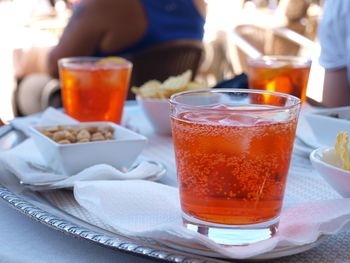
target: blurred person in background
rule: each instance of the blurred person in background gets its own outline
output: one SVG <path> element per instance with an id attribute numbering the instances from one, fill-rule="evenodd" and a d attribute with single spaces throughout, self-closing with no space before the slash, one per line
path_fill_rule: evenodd
<path id="1" fill-rule="evenodd" d="M 321 47 L 321 52 L 319 62 L 325 69 L 325 76 L 323 90 L 322 106 L 329 107 L 337 107 L 350 105 L 350 15 L 350 1 L 346 0 L 326 0 L 323 9 L 324 11 L 323 16 L 320 22 L 318 34 Z"/>
<path id="2" fill-rule="evenodd" d="M 73 13 L 58 43 L 48 54 L 47 71 L 52 78 L 58 78 L 58 60 L 65 57 L 84 56 L 106 57 L 111 56 L 127 56 L 153 45 L 174 40 L 184 39 L 203 40 L 206 11 L 206 4 L 204 0 L 109 0 L 81 0 L 73 9 Z M 19 109 L 22 114 L 30 114 L 42 110 L 37 102 L 40 98 L 42 88 L 34 88 L 35 80 L 28 81 L 24 78 L 18 91 Z M 48 82 L 48 77 L 40 76 L 41 87 Z"/>

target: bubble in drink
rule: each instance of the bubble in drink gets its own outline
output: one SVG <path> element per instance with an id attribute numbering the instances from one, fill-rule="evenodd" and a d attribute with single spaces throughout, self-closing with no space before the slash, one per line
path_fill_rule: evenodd
<path id="1" fill-rule="evenodd" d="M 229 225 L 239 225 L 260 223 L 277 217 L 281 209 L 297 121 L 297 116 L 280 122 L 268 120 L 261 121 L 254 116 L 233 113 L 232 113 L 217 121 L 209 120 L 205 122 L 205 113 L 184 112 L 172 117 L 172 128 L 182 209 L 186 215 L 208 222 Z"/>

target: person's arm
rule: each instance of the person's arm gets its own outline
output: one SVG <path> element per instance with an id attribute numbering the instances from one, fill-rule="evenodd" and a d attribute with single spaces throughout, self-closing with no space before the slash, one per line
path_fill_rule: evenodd
<path id="1" fill-rule="evenodd" d="M 59 59 L 64 57 L 92 55 L 102 38 L 104 33 L 103 26 L 100 15 L 102 11 L 100 5 L 96 4 L 96 0 L 85 0 L 78 5 L 73 14 L 59 41 L 58 45 L 53 48 L 48 57 L 48 71 L 51 76 L 57 79 L 58 75 L 58 67 L 57 63 Z"/>
<path id="2" fill-rule="evenodd" d="M 350 106 L 350 86 L 348 85 L 347 74 L 347 68 L 341 68 L 332 70 L 328 69 L 325 72 L 322 101 L 321 105 L 327 107 L 331 107 Z"/>
<path id="3" fill-rule="evenodd" d="M 323 8 L 323 15 L 320 21 L 318 29 L 318 36 L 321 48 L 321 52 L 319 60 L 320 65 L 325 68 L 325 75 L 323 93 L 322 106 L 331 107 L 350 105 L 350 89 L 347 77 L 348 63 L 348 55 L 350 52 L 349 44 L 350 34 L 350 26 L 349 28 L 350 17 L 348 14 L 350 10 L 350 1 L 336 0 L 325 1 Z"/>
<path id="4" fill-rule="evenodd" d="M 206 18 L 207 14 L 207 3 L 203 0 L 193 0 L 193 2 L 199 12 L 202 16 L 204 18 Z"/>

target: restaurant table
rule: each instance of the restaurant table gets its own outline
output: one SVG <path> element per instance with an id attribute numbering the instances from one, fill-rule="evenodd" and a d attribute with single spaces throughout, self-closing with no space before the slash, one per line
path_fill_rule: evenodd
<path id="1" fill-rule="evenodd" d="M 77 239 L 59 232 L 33 220 L 10 207 L 4 201 L 0 201 L 0 263 L 18 263 L 33 262 L 37 263 L 44 262 L 76 262 L 127 262 L 144 263 L 155 262 L 150 259 L 138 257 L 131 254 L 121 253 L 116 251 L 82 239 Z"/>
<path id="2" fill-rule="evenodd" d="M 5 202 L 0 200 L 0 262 L 112 262 L 141 262 L 139 263 L 155 262 L 152 259 L 111 249 L 83 239 L 75 238 L 50 228 L 22 214 L 11 207 Z M 291 256 L 271 260 L 268 262 L 350 262 L 350 233 L 342 233 L 337 235 L 325 238 L 318 246 L 305 252 Z M 128 103 L 125 112 L 123 121 L 125 125 L 136 130 L 149 137 L 149 149 L 153 150 L 149 154 L 159 155 L 159 152 L 170 151 L 168 146 L 171 144 L 171 137 L 161 136 L 154 135 L 152 129 L 137 105 L 133 103 Z M 171 163 L 169 174 L 175 175 L 175 160 L 173 160 L 173 155 L 168 156 L 167 163 Z M 162 182 L 172 185 L 176 185 L 176 176 L 170 176 L 163 179 Z M 152 146 L 156 143 L 160 145 L 157 148 L 157 153 Z M 308 162 L 307 158 L 304 156 L 299 158 L 304 158 L 303 161 Z"/>

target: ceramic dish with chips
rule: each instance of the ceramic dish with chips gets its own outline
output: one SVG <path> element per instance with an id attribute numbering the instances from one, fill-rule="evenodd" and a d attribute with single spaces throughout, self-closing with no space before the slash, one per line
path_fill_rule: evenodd
<path id="1" fill-rule="evenodd" d="M 349 140 L 347 132 L 340 132 L 337 136 L 335 146 L 333 147 L 321 147 L 313 151 L 310 155 L 310 160 L 314 168 L 338 193 L 344 197 L 350 197 L 350 165 L 348 143 Z"/>
<path id="2" fill-rule="evenodd" d="M 192 77 L 192 70 L 188 70 L 180 75 L 176 76 L 172 76 L 165 80 L 163 83 L 157 80 L 151 80 L 139 87 L 133 87 L 132 90 L 136 95 L 136 99 L 141 108 L 144 112 L 147 118 L 151 124 L 155 132 L 160 135 L 171 135 L 171 129 L 169 111 L 169 105 L 168 100 L 170 96 L 176 93 L 188 90 L 199 89 L 204 89 L 208 88 L 204 85 L 196 82 L 191 81 Z"/>
<path id="3" fill-rule="evenodd" d="M 97 164 L 107 164 L 119 169 L 126 167 L 132 164 L 145 146 L 147 141 L 146 137 L 111 122 L 86 122 L 72 125 L 50 126 L 35 126 L 31 127 L 31 136 L 47 164 L 55 171 L 68 175 L 76 174 L 84 169 Z"/>

